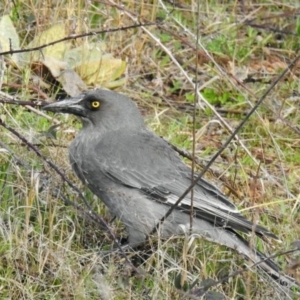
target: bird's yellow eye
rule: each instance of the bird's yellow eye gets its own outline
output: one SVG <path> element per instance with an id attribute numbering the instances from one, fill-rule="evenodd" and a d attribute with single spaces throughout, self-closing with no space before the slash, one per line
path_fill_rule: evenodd
<path id="1" fill-rule="evenodd" d="M 100 106 L 100 102 L 98 101 L 92 101 L 91 103 L 91 107 L 95 109 L 99 108 Z"/>

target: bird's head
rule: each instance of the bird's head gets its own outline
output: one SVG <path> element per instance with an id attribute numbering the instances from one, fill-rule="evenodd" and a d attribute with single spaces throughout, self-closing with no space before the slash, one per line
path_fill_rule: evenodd
<path id="1" fill-rule="evenodd" d="M 84 126 L 92 125 L 111 129 L 115 129 L 125 127 L 143 127 L 144 125 L 143 117 L 141 115 L 134 102 L 126 96 L 109 90 L 98 89 L 93 91 L 89 91 L 72 98 L 49 104 L 43 107 L 43 110 L 61 113 L 69 113 L 78 116 L 82 121 Z"/>

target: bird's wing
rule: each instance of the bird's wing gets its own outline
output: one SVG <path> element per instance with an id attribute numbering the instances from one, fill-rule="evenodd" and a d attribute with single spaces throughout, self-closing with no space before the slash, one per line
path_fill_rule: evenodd
<path id="1" fill-rule="evenodd" d="M 104 174 L 116 182 L 131 188 L 139 189 L 150 199 L 154 201 L 158 201 L 167 205 L 173 205 L 191 184 L 191 169 L 183 163 L 177 153 L 163 140 L 150 131 L 129 132 L 125 131 L 117 133 L 118 139 L 112 133 L 102 138 L 101 142 L 92 147 L 96 153 L 92 153 L 93 157 L 98 157 L 97 164 Z M 205 180 L 201 179 L 194 188 L 193 197 L 193 202 L 194 212 L 197 217 L 204 219 L 218 226 L 230 227 L 245 232 L 249 232 L 253 231 L 260 235 L 266 235 L 276 238 L 275 235 L 259 225 L 255 225 L 244 218 L 239 212 L 233 203 L 228 200 L 225 195 L 212 185 Z M 191 196 L 189 193 L 181 202 L 178 208 L 186 212 L 190 211 Z"/>

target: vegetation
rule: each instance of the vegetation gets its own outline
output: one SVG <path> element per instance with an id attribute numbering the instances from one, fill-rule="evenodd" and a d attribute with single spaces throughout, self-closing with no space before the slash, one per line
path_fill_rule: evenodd
<path id="1" fill-rule="evenodd" d="M 125 239 L 126 235 L 121 223 L 113 219 L 102 203 L 83 186 L 74 175 L 69 165 L 67 148 L 80 126 L 76 119 L 67 115 L 47 115 L 39 109 L 39 101 L 57 100 L 86 88 L 107 87 L 129 95 L 139 105 L 149 127 L 178 147 L 191 152 L 195 142 L 195 156 L 200 162 L 196 169 L 200 171 L 231 135 L 230 129 L 236 127 L 279 75 L 298 54 L 300 24 L 295 1 L 274 2 L 274 0 L 250 1 L 172 1 L 48 1 L 3 0 L 0 5 L 0 52 L 37 47 L 62 39 L 64 41 L 32 52 L 0 55 L 0 122 L 15 131 L 0 128 L 0 299 L 182 299 L 184 294 L 203 284 L 223 278 L 251 263 L 227 248 L 192 237 L 173 237 L 168 240 L 157 240 L 154 236 L 146 246 L 136 251 L 129 250 L 125 253 L 139 272 L 137 274 L 120 253 L 112 250 L 116 246 L 107 231 L 91 219 L 87 208 L 78 195 L 48 164 L 29 147 L 29 143 L 57 166 L 61 172 L 82 190 L 95 212 L 102 216 L 117 237 Z M 298 212 L 299 208 L 300 157 L 299 112 L 299 63 L 298 62 L 270 92 L 260 107 L 240 131 L 237 137 L 217 159 L 206 176 L 227 194 L 251 220 L 258 221 L 276 234 L 284 242 L 251 240 L 264 253 L 271 254 L 289 249 L 300 235 Z M 210 289 L 206 295 L 193 295 L 201 299 L 283 299 L 277 287 L 261 274 L 256 267 L 228 279 Z M 274 258 L 285 272 L 291 274 L 300 281 L 297 269 L 299 254 L 295 253 Z M 193 107 L 196 100 L 197 105 L 193 123 Z M 67 201 L 75 202 L 81 209 L 77 209 Z M 195 94 L 195 82 L 201 94 Z M 14 131 L 27 140 L 19 140 Z M 86 32 L 86 37 L 74 38 Z M 186 164 L 192 163 L 185 157 Z"/>

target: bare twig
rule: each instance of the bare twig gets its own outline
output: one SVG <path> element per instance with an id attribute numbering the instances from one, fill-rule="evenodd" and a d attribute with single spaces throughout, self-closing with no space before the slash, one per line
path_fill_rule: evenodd
<path id="1" fill-rule="evenodd" d="M 67 41 L 85 37 L 97 35 L 106 33 L 110 33 L 119 31 L 132 29 L 137 28 L 143 26 L 147 26 L 156 25 L 156 23 L 152 22 L 148 22 L 150 23 L 137 24 L 133 24 L 133 25 L 115 28 L 96 31 L 89 32 L 82 34 L 72 34 L 68 36 L 58 40 L 45 44 L 35 47 L 25 49 L 15 50 L 12 49 L 8 51 L 0 52 L 0 56 L 9 54 L 22 53 L 26 52 L 39 51 L 50 46 Z"/>

